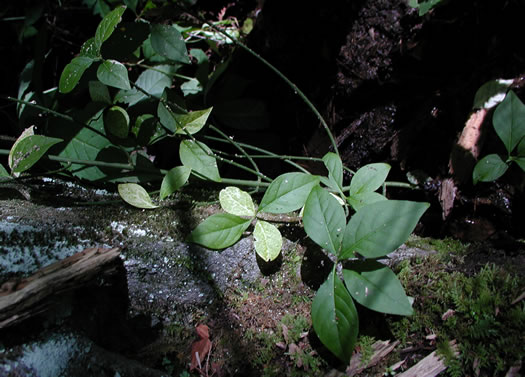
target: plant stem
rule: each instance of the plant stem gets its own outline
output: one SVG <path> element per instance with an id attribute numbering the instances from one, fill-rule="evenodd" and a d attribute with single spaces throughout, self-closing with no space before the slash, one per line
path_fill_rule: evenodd
<path id="1" fill-rule="evenodd" d="M 200 16 L 194 14 L 185 8 L 175 4 L 177 6 L 194 17 L 202 23 L 206 23 L 214 30 L 222 34 L 232 41 L 236 45 L 240 47 L 249 53 L 265 65 L 276 74 L 297 94 L 316 116 L 325 130 L 330 140 L 335 153 L 339 156 L 339 153 L 336 141 L 327 123 L 315 106 L 301 90 L 277 68 L 253 50 L 227 33 L 227 32 L 208 22 Z"/>

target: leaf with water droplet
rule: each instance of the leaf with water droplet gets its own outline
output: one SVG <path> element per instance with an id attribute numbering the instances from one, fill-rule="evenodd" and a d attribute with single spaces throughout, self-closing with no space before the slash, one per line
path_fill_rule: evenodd
<path id="1" fill-rule="evenodd" d="M 86 69 L 90 67 L 94 60 L 88 57 L 84 57 L 80 56 L 75 58 L 69 63 L 67 64 L 62 73 L 59 82 L 59 91 L 62 93 L 68 93 L 72 91 L 78 83 Z"/>
<path id="2" fill-rule="evenodd" d="M 234 186 L 230 186 L 225 188 L 220 191 L 219 195 L 219 199 L 221 206 L 226 212 L 239 216 L 248 216 L 250 217 L 255 216 L 255 207 L 252 199 L 250 195 L 246 192 Z"/>
<path id="3" fill-rule="evenodd" d="M 254 232 L 253 234 L 255 239 L 254 246 L 257 253 L 264 261 L 268 262 L 277 258 L 281 251 L 282 245 L 282 236 L 279 230 L 272 224 L 259 219 L 255 226 Z"/>

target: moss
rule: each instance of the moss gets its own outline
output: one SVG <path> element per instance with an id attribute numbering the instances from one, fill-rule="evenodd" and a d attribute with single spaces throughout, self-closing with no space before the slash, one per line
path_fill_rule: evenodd
<path id="1" fill-rule="evenodd" d="M 400 277 L 409 295 L 415 297 L 415 314 L 409 318 L 389 318 L 391 332 L 404 344 L 421 344 L 429 341 L 423 340 L 427 335 L 436 334 L 441 351 L 447 356 L 444 344 L 450 339 L 456 339 L 460 349 L 460 359 L 447 357 L 450 368 L 449 375 L 471 375 L 481 373 L 488 376 L 501 374 L 516 361 L 525 357 L 525 350 L 522 346 L 525 340 L 525 302 L 512 303 L 523 291 L 525 284 L 523 277 L 511 274 L 500 267 L 488 264 L 471 277 L 456 271 L 450 271 L 450 266 L 437 256 L 432 256 L 424 259 L 405 262 L 399 266 Z"/>

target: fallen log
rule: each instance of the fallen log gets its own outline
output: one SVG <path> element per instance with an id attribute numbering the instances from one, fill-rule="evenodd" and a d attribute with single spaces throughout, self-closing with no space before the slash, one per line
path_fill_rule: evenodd
<path id="1" fill-rule="evenodd" d="M 0 285 L 0 329 L 12 326 L 46 311 L 52 303 L 52 298 L 71 291 L 94 284 L 100 278 L 104 279 L 112 277 L 119 273 L 122 263 L 119 257 L 119 248 L 106 249 L 100 248 L 89 248 L 39 270 L 30 277 L 19 280 L 10 280 Z"/>
<path id="2" fill-rule="evenodd" d="M 439 357 L 436 351 L 434 351 L 409 369 L 402 373 L 397 375 L 399 377 L 435 377 L 443 371 L 447 369 L 447 367 L 442 357 Z M 460 352 L 457 349 L 456 340 L 451 340 L 450 345 L 457 356 Z"/>

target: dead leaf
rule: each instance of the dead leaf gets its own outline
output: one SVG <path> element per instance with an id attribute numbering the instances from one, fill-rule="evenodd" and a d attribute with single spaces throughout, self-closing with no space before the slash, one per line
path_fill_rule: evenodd
<path id="1" fill-rule="evenodd" d="M 512 301 L 511 305 L 514 305 L 520 301 L 524 299 L 525 299 L 525 290 L 519 297 Z"/>
<path id="2" fill-rule="evenodd" d="M 201 339 L 198 341 L 193 343 L 191 352 L 192 356 L 190 371 L 194 369 L 202 367 L 202 362 L 211 349 L 212 344 L 209 338 L 209 330 L 208 326 L 204 325 L 198 325 L 196 329 L 197 333 Z"/>
<path id="3" fill-rule="evenodd" d="M 282 324 L 281 327 L 282 325 L 282 331 L 283 337 L 285 341 L 285 342 L 287 345 L 289 341 L 288 336 L 288 329 L 286 325 Z"/>
<path id="4" fill-rule="evenodd" d="M 281 342 L 277 342 L 275 345 L 279 348 L 285 350 L 287 347 L 285 343 Z"/>
<path id="5" fill-rule="evenodd" d="M 448 319 L 450 317 L 454 316 L 455 312 L 453 309 L 448 309 L 442 316 L 442 320 L 444 321 Z"/>

